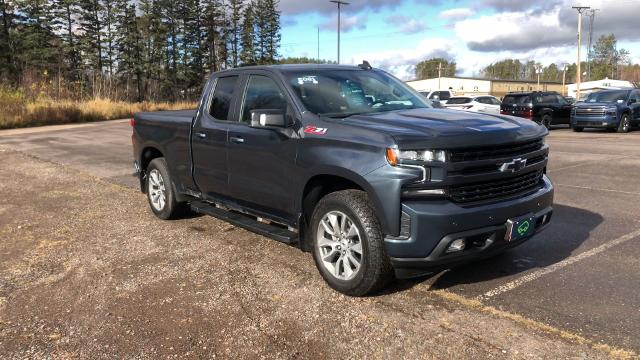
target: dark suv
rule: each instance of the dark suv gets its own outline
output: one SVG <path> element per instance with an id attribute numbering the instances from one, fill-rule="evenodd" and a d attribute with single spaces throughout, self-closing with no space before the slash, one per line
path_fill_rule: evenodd
<path id="1" fill-rule="evenodd" d="M 640 89 L 632 90 L 610 90 L 602 91 L 590 94 L 585 101 L 577 104 L 571 114 L 571 123 L 573 130 L 579 132 L 586 128 L 605 128 L 609 130 L 616 130 L 619 132 L 628 132 L 632 126 L 640 126 Z"/>
<path id="2" fill-rule="evenodd" d="M 505 96 L 501 104 L 500 113 L 504 115 L 511 115 L 530 119 L 543 125 L 549 129 L 551 125 L 564 124 L 570 124 L 570 115 L 572 106 L 569 102 L 556 92 L 541 92 L 535 91 L 533 92 L 526 92 L 510 93 Z"/>

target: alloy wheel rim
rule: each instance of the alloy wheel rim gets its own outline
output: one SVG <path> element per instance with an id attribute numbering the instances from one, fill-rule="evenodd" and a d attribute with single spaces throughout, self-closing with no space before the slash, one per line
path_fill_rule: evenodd
<path id="1" fill-rule="evenodd" d="M 160 211 L 164 208 L 166 201 L 166 191 L 164 182 L 163 178 L 161 174 L 157 169 L 153 169 L 149 174 L 148 192 L 151 203 L 154 209 Z"/>
<path id="2" fill-rule="evenodd" d="M 629 121 L 628 117 L 624 116 L 626 117 L 623 117 L 623 130 L 626 132 L 628 130 L 629 126 Z"/>
<path id="3" fill-rule="evenodd" d="M 351 218 L 345 214 L 339 211 L 330 211 L 323 216 L 318 227 L 316 235 L 316 247 L 322 263 L 326 270 L 335 278 L 341 280 L 349 280 L 355 277 L 361 269 L 363 258 L 363 251 L 361 237 L 358 228 Z"/>

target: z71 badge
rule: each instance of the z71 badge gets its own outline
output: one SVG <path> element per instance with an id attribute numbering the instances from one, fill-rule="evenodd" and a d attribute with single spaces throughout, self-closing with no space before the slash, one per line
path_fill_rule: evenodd
<path id="1" fill-rule="evenodd" d="M 319 135 L 323 135 L 327 133 L 328 128 L 321 128 L 313 126 L 308 126 L 304 128 L 304 132 L 310 134 Z"/>

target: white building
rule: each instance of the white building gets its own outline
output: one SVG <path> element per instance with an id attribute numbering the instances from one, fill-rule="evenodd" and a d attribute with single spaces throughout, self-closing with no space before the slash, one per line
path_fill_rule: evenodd
<path id="1" fill-rule="evenodd" d="M 587 96 L 591 93 L 603 90 L 616 89 L 622 89 L 633 88 L 634 86 L 631 82 L 623 80 L 616 80 L 605 78 L 605 79 L 593 81 L 583 82 L 580 83 L 581 98 L 585 98 Z M 567 87 L 567 92 L 568 96 L 575 98 L 577 88 L 576 84 L 568 84 Z"/>
<path id="2" fill-rule="evenodd" d="M 419 92 L 427 92 L 439 90 L 452 90 L 455 95 L 485 95 L 490 94 L 491 88 L 491 81 L 486 79 L 469 78 L 461 77 L 442 77 L 440 78 L 436 78 L 420 80 L 407 81 L 407 84 Z"/>

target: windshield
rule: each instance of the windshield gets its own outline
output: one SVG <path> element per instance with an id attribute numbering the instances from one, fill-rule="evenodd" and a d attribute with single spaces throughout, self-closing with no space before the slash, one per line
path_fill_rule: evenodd
<path id="1" fill-rule="evenodd" d="M 608 91 L 606 92 L 599 92 L 590 94 L 586 100 L 586 102 L 590 103 L 597 102 L 611 102 L 622 101 L 626 100 L 627 96 L 629 92 L 627 91 Z"/>
<path id="2" fill-rule="evenodd" d="M 386 111 L 406 109 L 427 108 L 431 107 L 423 97 L 398 80 L 383 72 L 379 71 L 349 70 L 324 70 L 313 69 L 306 71 L 286 72 L 284 75 L 296 94 L 308 110 L 320 116 L 333 117 L 339 118 L 357 114 L 382 112 Z"/>

